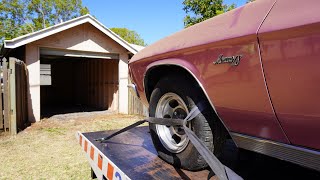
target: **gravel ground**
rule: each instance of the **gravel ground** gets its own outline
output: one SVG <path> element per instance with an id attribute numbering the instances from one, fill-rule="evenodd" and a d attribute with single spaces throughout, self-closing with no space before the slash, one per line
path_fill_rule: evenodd
<path id="1" fill-rule="evenodd" d="M 91 179 L 90 174 L 90 167 L 75 137 L 77 131 L 85 132 L 118 129 L 144 118 L 139 116 L 121 115 L 106 111 L 101 112 L 79 113 L 73 113 L 61 115 L 56 115 L 47 119 L 43 119 L 39 122 L 32 125 L 14 137 L 9 136 L 4 133 L 0 134 L 0 179 Z"/>

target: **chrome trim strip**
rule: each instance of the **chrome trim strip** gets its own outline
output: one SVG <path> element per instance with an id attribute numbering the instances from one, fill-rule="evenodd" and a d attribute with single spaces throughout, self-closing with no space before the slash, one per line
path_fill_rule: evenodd
<path id="1" fill-rule="evenodd" d="M 177 66 L 184 69 L 185 70 L 191 74 L 192 76 L 197 82 L 201 88 L 210 104 L 215 113 L 229 134 L 230 134 L 230 132 L 228 128 L 222 120 L 217 112 L 216 108 L 215 107 L 211 101 L 208 94 L 207 93 L 204 88 L 203 85 L 196 77 L 193 73 L 193 72 L 183 66 L 179 65 L 180 64 L 166 63 L 161 63 L 157 64 L 148 68 L 144 75 L 143 84 L 144 92 L 146 96 L 145 80 L 147 73 L 151 69 L 158 66 L 166 65 L 170 65 Z M 234 144 L 238 147 L 237 143 Z M 233 140 L 232 136 L 231 137 Z"/>
<path id="2" fill-rule="evenodd" d="M 135 84 L 128 84 L 127 86 L 132 93 L 139 98 L 139 95 Z"/>
<path id="3" fill-rule="evenodd" d="M 234 142 L 241 148 L 256 152 L 263 154 L 283 160 L 285 160 L 293 163 L 320 171 L 320 152 L 313 150 L 282 143 L 272 141 L 249 136 L 241 134 L 235 133 L 230 133 L 233 138 Z"/>

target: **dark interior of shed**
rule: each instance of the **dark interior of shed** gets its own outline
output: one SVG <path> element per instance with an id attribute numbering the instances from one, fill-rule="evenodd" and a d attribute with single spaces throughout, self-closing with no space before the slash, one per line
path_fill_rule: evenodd
<path id="1" fill-rule="evenodd" d="M 40 64 L 50 65 L 49 70 L 51 78 L 51 83 L 46 82 L 45 85 L 41 84 L 41 118 L 50 117 L 57 114 L 63 114 L 77 112 L 86 112 L 106 110 L 115 110 L 117 105 L 118 95 L 118 60 L 85 58 L 71 57 L 45 56 L 41 56 Z"/>

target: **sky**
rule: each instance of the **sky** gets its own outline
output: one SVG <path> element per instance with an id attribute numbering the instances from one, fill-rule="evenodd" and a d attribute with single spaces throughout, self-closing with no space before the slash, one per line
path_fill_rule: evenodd
<path id="1" fill-rule="evenodd" d="M 98 20 L 108 28 L 115 27 L 124 27 L 137 32 L 145 42 L 149 45 L 165 37 L 181 30 L 184 28 L 183 19 L 186 14 L 183 10 L 182 0 L 83 0 L 83 5 L 88 7 L 91 14 L 95 16 Z M 238 7 L 245 4 L 246 0 L 223 0 L 227 4 L 235 3 Z"/>

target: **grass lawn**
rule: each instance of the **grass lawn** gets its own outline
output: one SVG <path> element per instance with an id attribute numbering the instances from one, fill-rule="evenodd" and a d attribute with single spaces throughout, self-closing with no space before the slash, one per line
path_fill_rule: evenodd
<path id="1" fill-rule="evenodd" d="M 115 115 L 103 113 L 75 113 L 77 114 L 61 115 L 55 116 L 48 119 L 44 119 L 21 132 L 17 136 L 11 137 L 3 133 L 0 136 L 0 179 L 91 179 L 90 174 L 90 167 L 85 157 L 84 153 L 80 147 L 75 137 L 75 133 L 78 131 L 85 132 L 105 130 L 118 129 L 141 119 L 143 117 L 126 115 Z"/>

